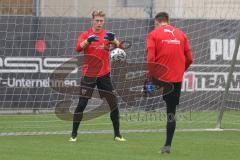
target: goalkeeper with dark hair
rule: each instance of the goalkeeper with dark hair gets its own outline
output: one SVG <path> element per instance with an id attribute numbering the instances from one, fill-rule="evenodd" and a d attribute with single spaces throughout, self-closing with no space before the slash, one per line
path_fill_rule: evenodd
<path id="1" fill-rule="evenodd" d="M 83 51 L 84 55 L 84 62 L 82 69 L 83 75 L 81 82 L 80 95 L 78 104 L 73 117 L 73 125 L 71 137 L 69 141 L 75 142 L 77 139 L 77 132 L 81 121 L 83 117 L 83 112 L 87 105 L 88 101 L 91 97 L 95 86 L 99 89 L 99 93 L 101 97 L 106 99 L 110 107 L 110 118 L 111 118 L 114 130 L 114 141 L 126 141 L 120 133 L 119 125 L 120 127 L 119 118 L 119 110 L 117 104 L 117 97 L 113 93 L 113 87 L 111 81 L 110 73 L 109 50 L 109 45 L 113 45 L 116 47 L 120 47 L 119 41 L 115 38 L 115 34 L 111 32 L 107 32 L 103 27 L 104 26 L 105 14 L 103 11 L 93 11 L 92 14 L 92 28 L 91 28 L 84 32 L 79 36 L 78 41 L 76 47 L 76 51 L 79 52 Z M 102 66 L 99 69 L 98 64 L 94 58 L 94 56 L 102 62 Z M 93 71 L 94 74 L 86 74 L 91 70 L 98 70 L 100 71 L 96 73 Z M 90 54 L 93 58 L 86 58 L 85 56 L 89 56 Z"/>
<path id="2" fill-rule="evenodd" d="M 172 90 L 163 94 L 163 99 L 166 103 L 167 111 L 166 141 L 164 146 L 161 151 L 163 153 L 171 153 L 171 148 L 172 140 L 174 135 L 176 124 L 175 114 L 176 112 L 176 107 L 179 103 L 180 94 L 181 90 L 181 86 L 184 73 L 189 67 L 192 62 L 192 54 L 188 40 L 187 36 L 179 29 L 170 25 L 169 22 L 169 14 L 165 12 L 161 12 L 156 15 L 154 20 L 155 24 L 155 29 L 149 33 L 147 40 L 147 53 L 148 71 L 148 75 L 149 79 L 153 84 L 163 86 L 172 86 Z M 151 67 L 153 63 L 163 66 L 167 68 L 167 72 L 162 75 L 157 75 L 153 67 Z"/>

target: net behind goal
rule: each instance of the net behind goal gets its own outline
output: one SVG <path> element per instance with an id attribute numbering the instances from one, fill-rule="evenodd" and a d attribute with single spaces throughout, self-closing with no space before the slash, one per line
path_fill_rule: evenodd
<path id="1" fill-rule="evenodd" d="M 78 93 L 68 88 L 72 86 L 77 90 L 81 77 L 81 64 L 75 62 L 83 57 L 73 51 L 79 34 L 91 27 L 91 11 L 97 9 L 104 10 L 107 15 L 105 28 L 117 34 L 118 40 L 131 44 L 130 48 L 126 49 L 127 55 L 127 61 L 123 63 L 112 62 L 112 76 L 115 89 L 118 96 L 123 129 L 136 129 L 141 130 L 158 129 L 165 126 L 165 104 L 160 96 L 144 97 L 141 91 L 145 73 L 146 57 L 145 44 L 146 36 L 153 28 L 153 16 L 160 11 L 168 11 L 171 24 L 183 30 L 189 38 L 193 53 L 194 62 L 184 77 L 181 100 L 177 113 L 179 128 L 211 128 L 215 126 L 220 108 L 224 109 L 223 128 L 240 128 L 239 113 L 239 102 L 240 80 L 239 67 L 240 53 L 235 60 L 232 59 L 239 31 L 240 23 L 239 12 L 240 2 L 229 0 L 222 1 L 216 0 L 206 0 L 197 3 L 192 0 L 151 0 L 147 1 L 133 0 L 101 0 L 97 2 L 92 0 L 81 3 L 77 0 L 64 1 L 60 0 L 32 0 L 14 1 L 5 0 L 0 2 L 0 35 L 1 39 L 0 44 L 0 129 L 1 133 L 13 132 L 56 133 L 65 133 L 71 129 L 71 113 L 66 114 L 66 119 L 56 116 L 56 110 L 60 105 L 61 113 L 73 111 L 78 101 Z M 99 110 L 91 121 L 84 122 L 83 130 L 107 130 L 111 128 L 108 114 L 103 114 Z M 95 97 L 90 100 L 86 110 L 87 114 L 105 103 L 99 97 L 97 92 Z M 53 82 L 51 76 L 62 64 L 67 64 L 59 75 L 67 78 Z M 234 71 L 229 80 L 229 93 L 224 97 L 231 61 L 237 62 L 233 67 Z"/>

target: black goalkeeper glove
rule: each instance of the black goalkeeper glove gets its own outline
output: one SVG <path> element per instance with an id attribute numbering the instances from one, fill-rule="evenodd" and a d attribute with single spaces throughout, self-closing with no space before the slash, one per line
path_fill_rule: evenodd
<path id="1" fill-rule="evenodd" d="M 87 41 L 90 45 L 90 43 L 98 41 L 98 36 L 94 35 L 89 36 L 87 39 Z"/>
<path id="2" fill-rule="evenodd" d="M 105 40 L 109 40 L 111 42 L 115 40 L 115 33 L 111 32 L 107 32 L 105 37 L 104 38 Z"/>

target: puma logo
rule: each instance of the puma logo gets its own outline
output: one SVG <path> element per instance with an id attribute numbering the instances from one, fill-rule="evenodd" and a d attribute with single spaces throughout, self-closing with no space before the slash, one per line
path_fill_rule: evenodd
<path id="1" fill-rule="evenodd" d="M 167 32 L 172 34 L 173 36 L 174 37 L 175 37 L 174 32 L 176 30 L 172 29 L 174 30 L 167 29 L 164 29 L 164 32 Z"/>

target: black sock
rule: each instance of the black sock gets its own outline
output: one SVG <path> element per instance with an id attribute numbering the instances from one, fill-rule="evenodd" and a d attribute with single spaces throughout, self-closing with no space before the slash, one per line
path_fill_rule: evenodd
<path id="1" fill-rule="evenodd" d="M 173 103 L 168 103 L 167 106 L 167 119 L 166 134 L 166 139 L 165 146 L 171 146 L 175 130 L 176 126 L 176 119 L 175 115 L 176 111 L 176 105 L 172 104 Z"/>
<path id="2" fill-rule="evenodd" d="M 70 135 L 74 138 L 77 137 L 77 133 L 80 123 L 81 122 L 73 122 L 72 134 Z"/>
<path id="3" fill-rule="evenodd" d="M 114 137 L 121 137 L 120 130 L 119 114 L 119 110 L 117 106 L 118 105 L 118 101 L 116 96 L 112 93 L 110 94 L 102 96 L 105 97 L 110 107 L 110 112 L 111 110 L 110 117 L 111 118 L 114 131 Z"/>
<path id="4" fill-rule="evenodd" d="M 114 132 L 114 136 L 117 137 L 115 136 L 120 137 L 121 136 L 119 126 L 120 126 L 119 119 L 119 112 L 118 108 L 114 109 L 110 114 L 110 116 L 112 121 Z"/>
<path id="5" fill-rule="evenodd" d="M 165 146 L 171 146 L 173 137 L 174 135 L 175 130 L 176 126 L 176 122 L 174 121 L 172 122 L 167 122 L 167 126 L 166 129 L 167 127 L 166 132 L 166 141 Z"/>
<path id="6" fill-rule="evenodd" d="M 73 118 L 72 134 L 71 135 L 73 138 L 77 137 L 77 132 L 81 121 L 83 117 L 83 112 L 87 105 L 88 99 L 83 97 L 81 97 L 80 96 L 78 105 L 74 113 Z"/>

